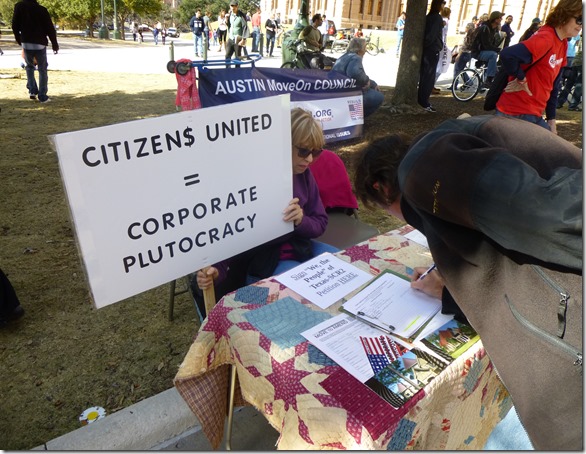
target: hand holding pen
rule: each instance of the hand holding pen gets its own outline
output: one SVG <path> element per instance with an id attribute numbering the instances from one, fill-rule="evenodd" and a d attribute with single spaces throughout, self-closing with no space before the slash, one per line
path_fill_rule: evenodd
<path id="1" fill-rule="evenodd" d="M 435 298 L 441 299 L 444 286 L 444 281 L 434 264 L 430 268 L 418 267 L 414 268 L 414 271 L 411 277 L 411 287 L 415 289 L 423 292 Z"/>
<path id="2" fill-rule="evenodd" d="M 434 264 L 433 264 L 422 274 L 421 274 L 417 280 L 422 280 L 434 270 L 436 269 L 436 265 Z"/>

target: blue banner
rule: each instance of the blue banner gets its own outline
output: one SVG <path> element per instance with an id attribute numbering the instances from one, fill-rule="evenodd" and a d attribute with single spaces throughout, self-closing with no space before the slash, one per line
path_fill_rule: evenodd
<path id="1" fill-rule="evenodd" d="M 361 136 L 363 129 L 362 91 L 356 84 L 356 80 L 334 71 L 270 68 L 242 67 L 237 69 L 214 69 L 204 68 L 199 71 L 199 93 L 203 108 L 282 94 L 290 94 L 292 107 L 302 107 L 312 112 L 315 119 L 321 121 L 327 143 Z"/>

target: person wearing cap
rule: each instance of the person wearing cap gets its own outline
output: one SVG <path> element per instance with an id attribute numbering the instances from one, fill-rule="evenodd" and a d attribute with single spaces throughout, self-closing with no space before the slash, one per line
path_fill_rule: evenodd
<path id="1" fill-rule="evenodd" d="M 508 15 L 505 20 L 505 24 L 503 24 L 501 28 L 501 32 L 503 32 L 506 34 L 503 48 L 509 47 L 511 39 L 515 34 L 515 33 L 511 28 L 511 24 L 513 20 L 513 16 L 512 15 Z"/>
<path id="2" fill-rule="evenodd" d="M 240 59 L 240 55 L 242 43 L 246 40 L 242 38 L 244 29 L 247 26 L 245 14 L 238 10 L 238 0 L 232 0 L 230 3 L 230 7 L 231 11 L 227 18 L 228 36 L 226 47 L 225 59 L 228 60 L 234 55 L 236 59 Z M 228 64 L 227 67 L 231 67 Z"/>
<path id="3" fill-rule="evenodd" d="M 500 25 L 504 14 L 498 11 L 493 11 L 490 15 L 488 21 L 483 25 L 479 32 L 480 51 L 478 55 L 478 59 L 487 62 L 487 68 L 486 70 L 487 80 L 484 85 L 489 88 L 496 74 L 498 53 L 500 52 L 500 45 L 502 38 L 500 35 Z"/>
<path id="4" fill-rule="evenodd" d="M 501 52 L 501 64 L 508 77 L 508 84 L 496 103 L 496 115 L 520 118 L 537 124 L 556 133 L 556 108 L 558 97 L 558 86 L 561 70 L 566 64 L 568 39 L 580 34 L 582 30 L 582 4 L 580 0 L 560 0 L 547 17 L 544 25 L 529 39 L 505 49 Z M 546 115 L 545 121 L 542 117 L 544 110 Z"/>
<path id="5" fill-rule="evenodd" d="M 530 26 L 523 34 L 520 38 L 519 41 L 520 42 L 524 41 L 530 38 L 540 27 L 542 22 L 540 18 L 534 18 Z"/>

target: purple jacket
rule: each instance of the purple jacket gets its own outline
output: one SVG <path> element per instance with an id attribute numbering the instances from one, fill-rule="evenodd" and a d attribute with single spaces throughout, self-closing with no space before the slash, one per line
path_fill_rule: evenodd
<path id="1" fill-rule="evenodd" d="M 317 238 L 323 234 L 326 229 L 328 221 L 328 217 L 319 194 L 319 190 L 316 182 L 311 172 L 307 170 L 301 174 L 293 175 L 293 197 L 299 198 L 299 205 L 302 207 L 304 215 L 302 221 L 292 232 L 265 243 L 267 245 L 281 244 L 282 248 L 289 248 L 288 240 L 296 236 L 309 239 Z M 216 283 L 222 282 L 226 277 L 229 265 L 231 259 L 226 259 L 214 265 L 218 270 L 219 274 Z"/>

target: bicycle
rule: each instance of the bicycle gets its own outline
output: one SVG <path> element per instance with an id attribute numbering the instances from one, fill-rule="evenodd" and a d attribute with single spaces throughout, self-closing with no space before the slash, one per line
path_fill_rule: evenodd
<path id="1" fill-rule="evenodd" d="M 335 38 L 331 43 L 330 49 L 330 53 L 338 52 L 339 53 L 345 52 L 347 49 L 351 38 L 350 29 L 339 29 Z"/>
<path id="2" fill-rule="evenodd" d="M 298 39 L 289 43 L 289 48 L 294 57 L 293 59 L 282 64 L 280 68 L 295 69 L 315 69 L 330 70 L 337 59 L 323 55 L 321 52 L 316 52 L 308 50 L 305 44 L 302 40 Z"/>
<path id="3" fill-rule="evenodd" d="M 377 44 L 371 42 L 371 37 L 372 33 L 365 37 L 366 43 L 366 52 L 374 56 L 378 55 L 379 51 L 379 48 Z"/>
<path id="4" fill-rule="evenodd" d="M 487 63 L 486 61 L 476 60 L 474 68 L 469 67 L 463 70 L 454 78 L 451 89 L 453 97 L 457 100 L 463 102 L 467 102 L 475 98 L 480 93 L 488 90 L 485 86 Z"/>

